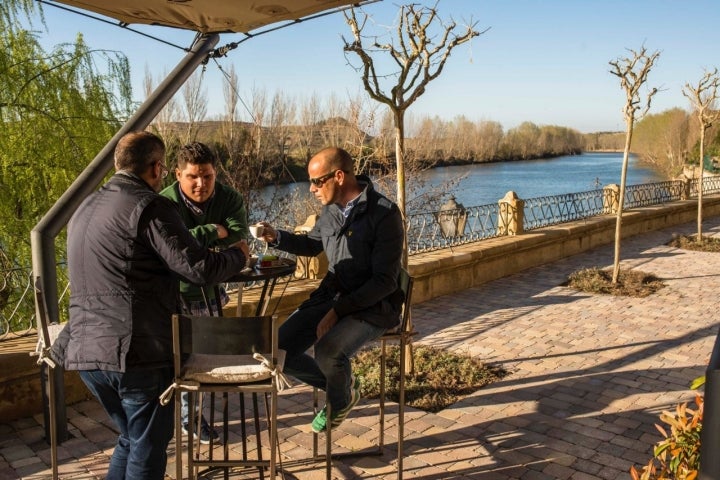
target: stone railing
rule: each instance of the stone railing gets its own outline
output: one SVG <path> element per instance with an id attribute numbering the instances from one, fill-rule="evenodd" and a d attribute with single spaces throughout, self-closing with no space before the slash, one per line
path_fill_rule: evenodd
<path id="1" fill-rule="evenodd" d="M 462 245 L 480 240 L 504 236 L 520 235 L 528 231 L 601 215 L 618 213 L 620 186 L 611 183 L 603 188 L 590 191 L 524 199 L 519 198 L 515 192 L 510 191 L 495 204 L 468 207 L 458 204 L 453 197 L 437 212 L 421 212 L 408 215 L 407 220 L 409 255 Z M 623 211 L 628 211 L 634 208 L 665 204 L 672 201 L 697 198 L 698 179 L 684 179 L 626 186 Z M 720 176 L 705 176 L 703 180 L 703 193 L 707 195 L 720 193 Z"/>

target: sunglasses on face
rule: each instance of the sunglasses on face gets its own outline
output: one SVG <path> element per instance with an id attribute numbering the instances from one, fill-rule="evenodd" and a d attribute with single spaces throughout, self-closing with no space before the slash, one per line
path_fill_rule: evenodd
<path id="1" fill-rule="evenodd" d="M 162 161 L 158 161 L 157 163 L 160 167 L 161 172 L 160 174 L 162 179 L 166 178 L 169 172 L 168 168 L 164 162 Z"/>
<path id="2" fill-rule="evenodd" d="M 319 177 L 313 178 L 309 178 L 309 182 L 314 186 L 318 188 L 320 188 L 331 178 L 339 171 L 341 170 L 338 169 L 333 171 Z"/>

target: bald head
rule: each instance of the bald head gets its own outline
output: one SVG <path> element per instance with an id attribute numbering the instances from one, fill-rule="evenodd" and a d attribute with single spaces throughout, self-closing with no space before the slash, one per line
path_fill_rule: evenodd
<path id="1" fill-rule="evenodd" d="M 354 174 L 354 162 L 350 154 L 343 149 L 335 147 L 329 147 L 318 152 L 312 157 L 308 165 L 308 172 L 310 179 L 310 190 L 319 201 L 324 205 L 335 203 L 343 206 L 362 192 L 362 188 L 358 184 Z"/>
<path id="2" fill-rule="evenodd" d="M 318 152 L 313 158 L 320 162 L 328 171 L 337 170 L 341 170 L 347 174 L 354 175 L 354 161 L 350 154 L 346 150 L 336 147 L 328 147 Z"/>

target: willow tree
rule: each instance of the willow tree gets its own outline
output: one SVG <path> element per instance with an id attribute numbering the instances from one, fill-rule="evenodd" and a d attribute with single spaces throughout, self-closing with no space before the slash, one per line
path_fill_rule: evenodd
<path id="1" fill-rule="evenodd" d="M 614 263 L 612 283 L 617 284 L 619 275 L 620 247 L 623 209 L 624 205 L 627 170 L 632 139 L 634 123 L 643 117 L 650 109 L 652 98 L 657 92 L 657 88 L 648 91 L 646 96 L 641 95 L 641 90 L 647 81 L 648 75 L 659 56 L 659 50 L 649 54 L 645 46 L 638 51 L 628 49 L 630 56 L 617 59 L 608 63 L 612 66 L 610 73 L 620 78 L 620 84 L 626 95 L 626 100 L 623 110 L 624 119 L 626 124 L 626 133 L 623 160 L 621 172 L 621 180 L 617 210 L 615 236 Z"/>
<path id="2" fill-rule="evenodd" d="M 461 33 L 454 32 L 458 26 L 455 21 L 444 22 L 439 18 L 436 8 L 412 4 L 401 6 L 395 32 L 395 39 L 383 44 L 376 36 L 366 43 L 365 28 L 369 18 L 365 13 L 359 19 L 355 8 L 345 13 L 345 18 L 352 32 L 352 42 L 344 41 L 344 51 L 356 54 L 362 63 L 357 69 L 362 75 L 363 86 L 372 99 L 387 105 L 393 116 L 395 135 L 395 150 L 397 185 L 397 203 L 405 220 L 406 214 L 405 181 L 404 116 L 406 111 L 425 91 L 428 84 L 439 77 L 453 49 L 484 32 L 474 30 L 475 23 L 464 27 Z M 389 71 L 384 71 L 385 61 L 389 55 Z M 407 265 L 407 249 L 404 249 L 403 265 Z"/>
<path id="3" fill-rule="evenodd" d="M 0 4 L 0 219 L 0 251 L 13 266 L 29 267 L 30 232 L 33 227 L 82 170 L 87 163 L 115 132 L 119 125 L 118 118 L 128 115 L 131 105 L 129 69 L 125 57 L 117 54 L 94 51 L 87 46 L 80 34 L 73 44 L 56 46 L 50 53 L 41 46 L 38 33 L 26 27 L 42 20 L 39 3 L 20 0 L 3 0 Z M 107 66 L 101 71 L 97 68 L 100 59 Z M 58 245 L 62 253 L 64 245 Z"/>
<path id="4" fill-rule="evenodd" d="M 699 142 L 699 172 L 697 192 L 697 236 L 696 241 L 699 245 L 703 243 L 702 228 L 703 174 L 704 170 L 704 158 L 705 136 L 707 131 L 720 116 L 720 112 L 716 108 L 716 103 L 718 96 L 717 90 L 720 85 L 720 77 L 718 77 L 718 69 L 716 68 L 712 71 L 706 71 L 695 87 L 687 83 L 683 89 L 683 95 L 689 99 L 692 105 L 698 120 L 700 137 Z"/>

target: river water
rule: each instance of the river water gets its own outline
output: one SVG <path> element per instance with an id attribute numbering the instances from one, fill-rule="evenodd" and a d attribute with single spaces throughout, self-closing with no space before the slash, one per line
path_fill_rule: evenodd
<path id="1" fill-rule="evenodd" d="M 495 203 L 509 191 L 515 191 L 519 198 L 524 199 L 587 191 L 597 189 L 609 184 L 620 184 L 623 153 L 587 153 L 579 155 L 558 157 L 550 159 L 491 163 L 477 165 L 442 167 L 423 172 L 422 177 L 427 183 L 426 188 L 436 188 L 454 180 L 460 183 L 451 185 L 448 192 L 454 195 L 457 201 L 467 207 Z M 660 174 L 649 168 L 639 164 L 636 157 L 631 156 L 629 160 L 626 183 L 630 185 L 657 182 L 665 180 Z"/>
<path id="2" fill-rule="evenodd" d="M 442 193 L 443 201 L 452 195 L 466 207 L 494 204 L 510 190 L 515 191 L 519 198 L 525 199 L 594 190 L 609 184 L 620 184 L 623 152 L 609 153 L 590 153 L 539 160 L 504 162 L 434 168 L 407 179 L 415 186 L 408 186 L 408 198 L 411 212 L 432 209 L 427 203 L 411 201 L 415 197 L 422 197 L 422 192 L 434 190 Z M 657 182 L 665 180 L 661 175 L 650 168 L 640 165 L 635 156 L 631 156 L 628 164 L 627 185 Z M 287 195 L 298 189 L 310 198 L 308 181 L 294 184 L 265 188 L 264 196 L 268 196 L 279 187 L 281 195 Z"/>

